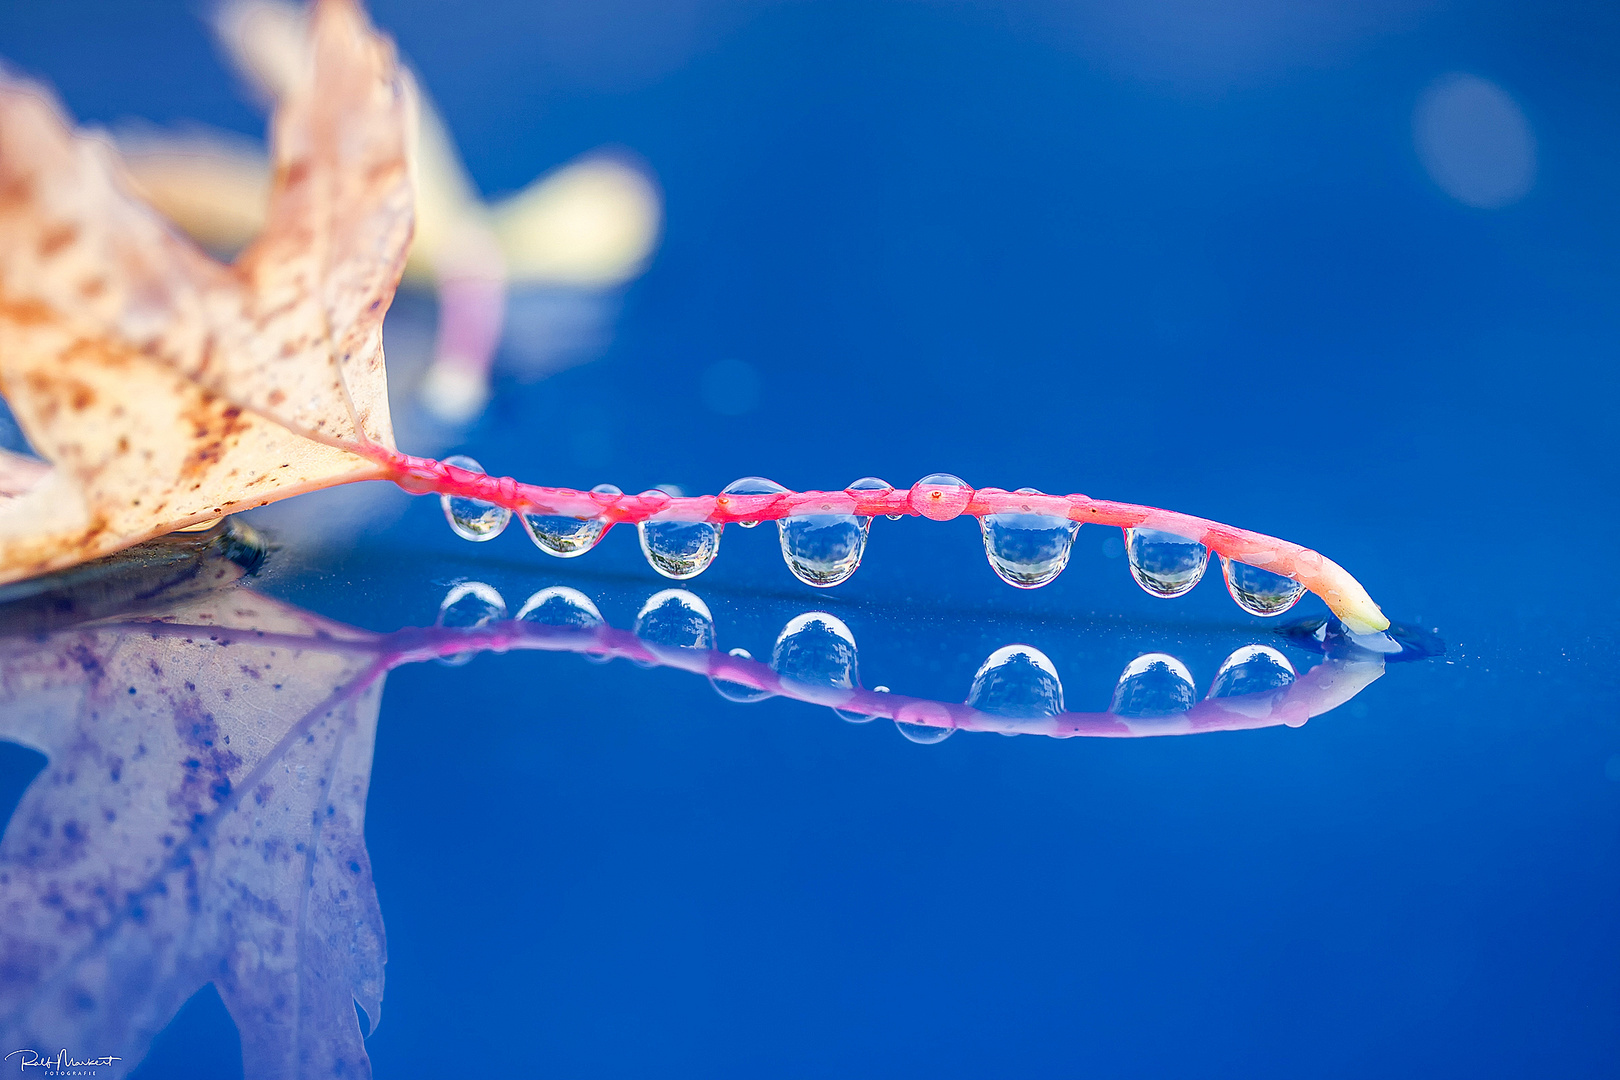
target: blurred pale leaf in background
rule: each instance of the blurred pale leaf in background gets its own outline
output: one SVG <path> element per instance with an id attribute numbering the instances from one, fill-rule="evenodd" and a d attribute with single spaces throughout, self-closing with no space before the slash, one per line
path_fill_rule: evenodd
<path id="1" fill-rule="evenodd" d="M 661 198 L 647 171 L 624 156 L 596 151 L 548 173 L 514 194 L 487 205 L 481 198 L 432 99 L 416 84 L 418 123 L 416 144 L 417 228 L 406 271 L 407 281 L 438 286 L 440 305 L 437 345 L 420 389 L 419 402 L 443 422 L 462 424 L 479 414 L 489 393 L 489 370 L 502 337 L 508 288 L 594 294 L 616 289 L 640 274 L 655 250 L 661 226 Z M 204 244 L 234 250 L 261 227 L 267 174 L 263 156 L 248 139 L 196 128 L 171 134 L 142 129 L 122 140 L 137 182 L 154 204 Z M 288 92 L 301 62 L 306 14 L 301 8 L 271 0 L 236 0 L 219 8 L 214 24 L 226 56 L 268 106 Z M 566 364 L 580 336 L 568 325 L 551 327 L 531 313 L 516 328 L 523 337 L 514 351 L 528 356 L 532 375 Z M 597 304 L 598 320 L 611 317 L 611 305 Z"/>

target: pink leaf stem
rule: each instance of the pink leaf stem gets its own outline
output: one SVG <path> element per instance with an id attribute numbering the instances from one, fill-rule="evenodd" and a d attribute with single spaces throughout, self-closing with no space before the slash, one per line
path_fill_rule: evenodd
<path id="1" fill-rule="evenodd" d="M 1271 536 L 1172 511 L 1073 494 L 1064 496 L 1010 492 L 997 488 L 971 489 L 920 483 L 909 489 L 821 491 L 674 497 L 660 491 L 615 495 L 523 484 L 509 477 L 495 477 L 378 447 L 369 448 L 368 456 L 389 470 L 389 478 L 412 494 L 432 493 L 483 500 L 522 514 L 601 518 L 610 525 L 648 520 L 709 522 L 716 524 L 771 521 L 800 515 L 849 514 L 860 516 L 905 515 L 946 521 L 961 515 L 1036 514 L 1126 529 L 1144 527 L 1172 533 L 1200 543 L 1221 556 L 1291 578 L 1319 597 L 1356 633 L 1375 633 L 1388 629 L 1389 621 L 1357 580 L 1336 563 L 1313 550 Z"/>

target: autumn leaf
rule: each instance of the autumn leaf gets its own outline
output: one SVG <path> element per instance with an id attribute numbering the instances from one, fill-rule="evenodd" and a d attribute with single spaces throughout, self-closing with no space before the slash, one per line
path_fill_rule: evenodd
<path id="1" fill-rule="evenodd" d="M 354 1002 L 377 1024 L 383 987 L 384 933 L 363 836 L 363 819 L 384 670 L 363 633 L 242 589 L 215 591 L 133 620 L 0 638 L 0 736 L 43 752 L 49 762 L 23 796 L 0 843 L 0 1039 L 8 1048 L 69 1046 L 79 1055 L 120 1055 L 113 1076 L 135 1066 L 184 1001 L 213 982 L 240 1031 L 247 1078 L 370 1074 Z M 234 564 L 217 556 L 200 564 L 215 569 Z"/>
<path id="2" fill-rule="evenodd" d="M 0 583 L 84 561 L 187 525 L 318 488 L 383 475 L 364 454 L 393 449 L 380 325 L 402 270 L 413 221 L 406 134 L 412 121 L 391 45 L 372 32 L 351 0 L 324 0 L 313 14 L 303 80 L 283 101 L 272 126 L 274 177 L 266 229 L 231 265 L 219 264 L 134 196 L 107 141 L 74 132 L 44 89 L 9 77 L 0 82 L 0 389 L 32 445 L 53 466 L 24 489 L 0 499 Z"/>

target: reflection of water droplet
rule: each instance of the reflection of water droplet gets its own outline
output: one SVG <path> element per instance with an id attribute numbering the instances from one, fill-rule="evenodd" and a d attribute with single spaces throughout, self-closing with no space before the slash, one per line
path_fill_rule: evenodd
<path id="1" fill-rule="evenodd" d="M 715 629 L 712 614 L 702 599 L 684 589 L 666 589 L 655 594 L 647 600 L 638 614 L 633 626 L 633 633 L 647 644 L 680 649 L 713 649 L 715 641 Z"/>
<path id="2" fill-rule="evenodd" d="M 1304 586 L 1292 579 L 1258 567 L 1228 559 L 1223 556 L 1221 560 L 1228 591 L 1241 608 L 1253 615 L 1267 617 L 1279 615 L 1294 606 L 1305 592 Z"/>
<path id="3" fill-rule="evenodd" d="M 445 494 L 440 494 L 441 507 L 449 524 L 455 533 L 465 539 L 478 542 L 494 539 L 506 528 L 511 516 L 510 510 L 482 500 Z M 455 455 L 444 459 L 443 464 L 482 474 L 486 472 L 477 461 L 464 455 Z"/>
<path id="4" fill-rule="evenodd" d="M 1228 656 L 1217 671 L 1207 696 L 1211 698 L 1230 697 L 1267 692 L 1291 685 L 1297 677 L 1295 670 L 1286 657 L 1276 649 L 1258 644 L 1252 644 L 1240 648 Z"/>
<path id="5" fill-rule="evenodd" d="M 1191 674 L 1181 661 L 1167 654 L 1149 653 L 1132 660 L 1123 671 L 1114 692 L 1109 711 L 1118 716 L 1130 718 L 1145 718 L 1169 716 L 1188 711 L 1196 701 L 1196 691 Z"/>
<path id="6" fill-rule="evenodd" d="M 792 573 L 802 582 L 817 587 L 832 587 L 848 579 L 860 565 L 868 537 L 871 519 L 848 514 L 812 514 L 788 517 L 778 521 L 779 539 L 784 560 Z"/>
<path id="7" fill-rule="evenodd" d="M 528 534 L 537 547 L 549 554 L 565 558 L 578 556 L 591 549 L 600 539 L 609 524 L 605 518 L 596 516 L 582 518 L 562 515 L 522 515 L 522 521 Z M 619 488 L 611 484 L 601 484 L 591 489 L 592 493 L 618 495 L 623 493 Z"/>
<path id="8" fill-rule="evenodd" d="M 856 641 L 846 624 L 834 616 L 820 612 L 808 612 L 795 617 L 784 626 L 773 647 L 771 666 L 782 677 L 808 687 L 847 691 L 858 685 Z M 839 701 L 824 702 L 828 704 L 841 703 L 846 695 L 836 695 Z"/>
<path id="9" fill-rule="evenodd" d="M 926 745 L 942 742 L 955 731 L 949 711 L 940 703 L 924 701 L 908 703 L 901 711 L 895 722 L 897 730 L 909 741 Z"/>
<path id="10" fill-rule="evenodd" d="M 523 605 L 516 616 L 516 620 L 543 626 L 593 631 L 604 625 L 605 621 L 593 601 L 578 590 L 562 586 L 554 586 L 537 591 Z"/>
<path id="11" fill-rule="evenodd" d="M 1155 597 L 1172 598 L 1183 595 L 1198 584 L 1206 569 L 1209 551 L 1203 544 L 1171 532 L 1140 527 L 1125 530 L 1127 555 L 1132 576 L 1143 589 Z"/>
<path id="12" fill-rule="evenodd" d="M 776 495 L 787 493 L 789 489 L 764 477 L 751 476 L 736 480 L 722 489 L 721 495 Z M 741 528 L 752 528 L 759 524 L 758 520 L 737 522 Z"/>
<path id="13" fill-rule="evenodd" d="M 718 552 L 723 526 L 705 522 L 669 520 L 643 520 L 637 527 L 643 553 L 654 570 L 663 576 L 677 580 L 685 580 L 701 574 L 714 560 Z"/>
<path id="14" fill-rule="evenodd" d="M 833 712 L 841 718 L 852 723 L 866 723 L 874 719 L 874 715 L 848 707 L 834 707 Z M 891 690 L 886 686 L 880 685 L 872 688 L 871 692 L 887 694 Z"/>
<path id="15" fill-rule="evenodd" d="M 1062 686 L 1054 665 L 1044 653 L 1028 645 L 1014 644 L 998 649 L 989 656 L 974 677 L 966 704 L 984 713 L 1011 718 L 1026 719 L 1055 716 L 1065 711 Z"/>
<path id="16" fill-rule="evenodd" d="M 507 609 L 504 599 L 498 591 L 484 582 L 470 581 L 455 585 L 447 592 L 440 606 L 435 625 L 451 629 L 476 629 L 505 618 Z M 449 666 L 460 666 L 469 662 L 476 654 L 475 649 L 438 658 L 440 663 Z"/>
<path id="17" fill-rule="evenodd" d="M 710 676 L 710 683 L 719 695 L 729 701 L 746 704 L 765 700 L 776 695 L 772 691 L 760 689 L 744 684 Z M 730 657 L 751 661 L 752 656 L 747 649 L 733 648 L 728 653 Z"/>
<path id="18" fill-rule="evenodd" d="M 1055 579 L 1066 567 L 1079 524 L 1066 518 L 1024 511 L 983 515 L 979 520 L 988 561 L 996 574 L 1006 582 L 1020 588 L 1037 588 Z M 1033 489 L 1019 489 L 1018 494 L 1040 494 Z"/>
<path id="19" fill-rule="evenodd" d="M 920 514 L 933 520 L 948 520 L 960 515 L 971 500 L 972 490 L 962 479 L 951 474 L 939 473 L 927 476 L 918 481 L 910 490 L 908 501 L 912 508 Z"/>

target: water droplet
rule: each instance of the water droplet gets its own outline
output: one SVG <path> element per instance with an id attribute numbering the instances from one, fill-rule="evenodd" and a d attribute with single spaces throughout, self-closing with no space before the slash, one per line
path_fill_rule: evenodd
<path id="1" fill-rule="evenodd" d="M 448 591 L 441 603 L 434 625 L 450 629 L 476 629 L 505 618 L 507 609 L 504 599 L 494 587 L 482 582 L 470 581 L 457 584 Z M 475 649 L 438 658 L 439 662 L 447 666 L 460 666 L 469 662 L 477 654 Z"/>
<path id="2" fill-rule="evenodd" d="M 577 590 L 562 586 L 554 586 L 537 591 L 525 602 L 516 615 L 518 621 L 544 626 L 592 632 L 606 624 L 593 600 Z"/>
<path id="3" fill-rule="evenodd" d="M 778 520 L 779 539 L 784 560 L 794 576 L 804 583 L 817 587 L 832 587 L 848 579 L 860 565 L 868 538 L 871 519 L 850 514 L 811 514 L 794 516 Z"/>
<path id="4" fill-rule="evenodd" d="M 1080 524 L 1066 518 L 1030 512 L 1026 511 L 983 515 L 979 521 L 988 560 L 995 573 L 1006 582 L 1020 588 L 1030 589 L 1043 586 L 1056 578 L 1066 566 Z M 1018 494 L 1041 494 L 1033 489 L 1019 489 Z"/>
<path id="5" fill-rule="evenodd" d="M 1276 649 L 1258 644 L 1252 644 L 1237 649 L 1223 661 L 1216 674 L 1208 694 L 1210 698 L 1232 697 L 1262 693 L 1286 687 L 1296 680 L 1296 671 L 1286 657 Z"/>
<path id="6" fill-rule="evenodd" d="M 1196 702 L 1196 691 L 1191 674 L 1181 661 L 1167 654 L 1149 653 L 1132 660 L 1125 668 L 1116 686 L 1109 711 L 1117 716 L 1131 718 L 1148 718 L 1170 716 L 1187 711 Z"/>
<path id="7" fill-rule="evenodd" d="M 858 684 L 857 653 L 855 640 L 847 625 L 834 616 L 821 612 L 808 612 L 792 618 L 784 627 L 773 646 L 771 666 L 782 677 L 797 684 L 812 701 L 831 706 L 843 704 Z"/>
<path id="8" fill-rule="evenodd" d="M 870 476 L 865 476 L 847 485 L 845 491 L 873 492 L 888 493 L 894 490 L 893 486 L 881 478 Z"/>
<path id="9" fill-rule="evenodd" d="M 540 550 L 557 557 L 568 558 L 579 556 L 590 550 L 601 538 L 608 526 L 607 519 L 599 516 L 577 517 L 561 515 L 522 515 L 522 521 L 530 538 Z M 621 495 L 623 491 L 611 484 L 601 484 L 591 489 L 592 493 L 600 494 Z"/>
<path id="10" fill-rule="evenodd" d="M 648 598 L 633 623 L 633 633 L 644 642 L 659 649 L 713 649 L 716 636 L 712 614 L 702 599 L 684 589 L 665 589 Z"/>
<path id="11" fill-rule="evenodd" d="M 511 510 L 482 500 L 444 494 L 440 494 L 441 507 L 450 526 L 457 535 L 470 541 L 481 542 L 493 539 L 505 529 L 511 517 Z M 464 455 L 455 455 L 444 459 L 443 464 L 482 474 L 486 472 L 477 461 Z"/>
<path id="12" fill-rule="evenodd" d="M 714 560 L 718 552 L 723 526 L 699 521 L 649 520 L 638 523 L 638 534 L 644 555 L 654 570 L 663 576 L 677 580 L 685 580 L 701 574 Z"/>
<path id="13" fill-rule="evenodd" d="M 1292 579 L 1255 566 L 1228 559 L 1223 556 L 1221 560 L 1228 591 L 1241 608 L 1253 615 L 1267 617 L 1279 615 L 1293 607 L 1305 592 L 1304 586 Z"/>
<path id="14" fill-rule="evenodd" d="M 1387 631 L 1371 634 L 1358 634 L 1351 631 L 1335 617 L 1316 615 L 1302 618 L 1278 628 L 1275 632 L 1297 645 L 1318 650 L 1330 655 L 1353 655 L 1359 650 L 1379 655 L 1387 662 L 1403 662 L 1443 655 L 1447 648 L 1437 633 L 1411 624 L 1392 623 Z"/>
<path id="15" fill-rule="evenodd" d="M 974 676 L 967 704 L 981 712 L 1010 718 L 1027 719 L 1055 716 L 1065 711 L 1062 686 L 1054 665 L 1044 653 L 1028 645 L 1015 644 L 1003 647 L 990 655 Z"/>
<path id="16" fill-rule="evenodd" d="M 736 480 L 722 489 L 721 496 L 740 495 L 779 495 L 790 491 L 785 487 L 764 477 L 752 476 Z M 740 500 L 738 504 L 742 509 L 762 508 L 769 505 L 773 500 L 755 499 L 757 500 Z M 756 521 L 739 521 L 738 525 L 743 528 L 753 528 L 760 522 Z"/>
<path id="17" fill-rule="evenodd" d="M 909 741 L 925 745 L 942 742 L 955 732 L 954 723 L 947 708 L 938 702 L 919 701 L 907 704 L 895 721 L 897 730 Z"/>
<path id="18" fill-rule="evenodd" d="M 933 520 L 943 521 L 957 517 L 963 512 L 971 499 L 974 490 L 961 479 L 951 474 L 939 473 L 926 476 L 913 485 L 908 496 L 908 503 L 918 513 Z"/>
<path id="19" fill-rule="evenodd" d="M 894 486 L 879 477 L 865 476 L 847 485 L 845 490 L 849 492 L 878 492 L 886 494 L 894 491 Z M 884 515 L 890 520 L 898 520 L 906 515 L 893 513 Z"/>
<path id="20" fill-rule="evenodd" d="M 729 701 L 746 704 L 761 701 L 776 696 L 772 691 L 760 689 L 752 686 L 715 677 L 711 675 L 710 680 L 712 686 L 719 695 Z M 745 660 L 752 660 L 752 656 L 747 649 L 733 648 L 727 653 L 730 657 Z"/>
<path id="21" fill-rule="evenodd" d="M 1127 555 L 1132 576 L 1143 589 L 1152 595 L 1164 598 L 1173 598 L 1185 594 L 1199 583 L 1207 566 L 1209 551 L 1202 543 L 1174 533 L 1141 527 L 1125 530 Z"/>

